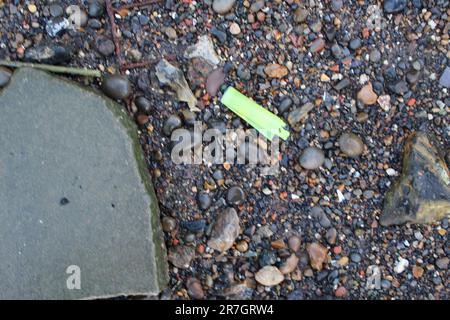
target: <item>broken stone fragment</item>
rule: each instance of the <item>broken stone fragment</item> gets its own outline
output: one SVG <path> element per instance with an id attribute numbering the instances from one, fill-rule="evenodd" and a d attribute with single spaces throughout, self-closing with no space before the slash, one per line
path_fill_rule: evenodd
<path id="1" fill-rule="evenodd" d="M 401 224 L 408 222 L 415 223 L 430 223 L 442 219 L 450 214 L 450 177 L 449 170 L 443 158 L 440 154 L 438 149 L 432 144 L 432 140 L 425 132 L 416 132 L 406 142 L 403 159 L 403 166 L 402 175 L 387 193 L 382 214 L 380 218 L 380 223 L 385 226 Z"/>
<path id="2" fill-rule="evenodd" d="M 167 85 L 173 89 L 177 94 L 178 99 L 187 103 L 191 111 L 200 111 L 196 106 L 197 102 L 196 98 L 192 92 L 181 70 L 171 65 L 167 60 L 163 59 L 156 65 L 156 74 L 159 80 L 163 85 Z"/>
<path id="3" fill-rule="evenodd" d="M 240 232 L 239 218 L 234 208 L 227 208 L 218 216 L 214 224 L 210 240 L 208 242 L 208 246 L 217 251 L 224 252 L 230 248 L 231 248 L 235 240 L 238 236 Z"/>
<path id="4" fill-rule="evenodd" d="M 69 62 L 71 59 L 71 48 L 55 43 L 42 43 L 27 49 L 25 52 L 24 58 L 26 61 L 35 62 L 46 64 L 61 64 Z"/>
<path id="5" fill-rule="evenodd" d="M 220 59 L 217 55 L 215 51 L 213 43 L 210 37 L 206 35 L 199 37 L 199 38 L 197 43 L 187 48 L 183 56 L 188 59 L 197 58 L 203 58 L 214 66 L 218 65 L 220 63 Z"/>

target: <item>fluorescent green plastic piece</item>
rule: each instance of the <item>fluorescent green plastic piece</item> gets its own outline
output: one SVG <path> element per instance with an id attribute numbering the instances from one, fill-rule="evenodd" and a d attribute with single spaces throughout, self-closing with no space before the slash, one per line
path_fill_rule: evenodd
<path id="1" fill-rule="evenodd" d="M 268 139 L 272 140 L 275 135 L 279 136 L 282 140 L 287 140 L 290 134 L 285 128 L 287 125 L 284 121 L 271 112 L 265 109 L 252 100 L 241 93 L 233 87 L 228 87 L 222 97 L 221 102 Z"/>

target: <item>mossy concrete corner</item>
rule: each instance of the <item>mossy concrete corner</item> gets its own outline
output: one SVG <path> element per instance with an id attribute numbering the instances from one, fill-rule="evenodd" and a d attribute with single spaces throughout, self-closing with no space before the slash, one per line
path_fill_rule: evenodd
<path id="1" fill-rule="evenodd" d="M 83 299 L 135 295 L 157 295 L 168 283 L 168 271 L 165 247 L 160 226 L 157 201 L 138 139 L 137 128 L 117 103 L 77 84 L 34 69 L 19 69 L 14 74 L 9 85 L 0 92 L 0 231 L 2 238 L 0 245 L 0 299 Z"/>

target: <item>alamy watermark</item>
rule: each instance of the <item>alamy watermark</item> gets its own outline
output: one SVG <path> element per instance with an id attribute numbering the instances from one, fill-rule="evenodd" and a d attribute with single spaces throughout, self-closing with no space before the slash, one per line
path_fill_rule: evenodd
<path id="1" fill-rule="evenodd" d="M 203 122 L 195 122 L 193 130 L 183 129 L 177 129 L 173 131 L 171 138 L 172 143 L 174 143 L 171 154 L 171 159 L 175 164 L 192 165 L 207 164 L 205 165 L 222 164 L 251 165 L 259 168 L 260 175 L 277 175 L 279 172 L 280 150 L 280 141 L 277 135 L 270 141 L 260 134 L 254 129 L 231 129 L 221 130 L 214 128 L 203 130 Z"/>
<path id="2" fill-rule="evenodd" d="M 67 289 L 72 290 L 80 290 L 81 288 L 81 270 L 79 266 L 75 265 L 71 265 L 67 267 L 66 272 L 69 276 L 67 277 L 66 284 Z"/>

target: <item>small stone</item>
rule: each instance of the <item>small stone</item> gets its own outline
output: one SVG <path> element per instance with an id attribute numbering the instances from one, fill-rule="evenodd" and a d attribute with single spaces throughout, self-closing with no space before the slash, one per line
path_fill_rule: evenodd
<path id="1" fill-rule="evenodd" d="M 2 88 L 6 86 L 9 82 L 11 78 L 12 74 L 12 71 L 4 67 L 0 66 L 0 88 Z"/>
<path id="2" fill-rule="evenodd" d="M 351 261 L 355 263 L 357 263 L 361 262 L 361 255 L 357 253 L 352 253 L 350 256 Z"/>
<path id="3" fill-rule="evenodd" d="M 390 109 L 391 105 L 390 100 L 391 100 L 389 95 L 382 95 L 378 97 L 377 101 L 383 111 L 388 112 Z"/>
<path id="4" fill-rule="evenodd" d="M 293 100 L 288 96 L 283 99 L 278 107 L 278 111 L 281 113 L 283 113 L 287 111 L 292 105 L 293 104 Z"/>
<path id="5" fill-rule="evenodd" d="M 442 153 L 436 148 L 432 142 L 434 139 L 424 132 L 416 132 L 409 137 L 404 148 L 402 175 L 393 185 L 386 195 L 382 214 L 380 218 L 380 223 L 384 226 L 409 222 L 414 223 L 430 223 L 441 219 L 449 215 L 450 209 L 450 175 L 449 170 L 445 161 L 441 156 Z"/>
<path id="6" fill-rule="evenodd" d="M 206 84 L 206 89 L 209 95 L 212 97 L 216 96 L 220 88 L 224 82 L 225 80 L 226 75 L 225 74 L 221 68 L 215 70 L 208 76 Z"/>
<path id="7" fill-rule="evenodd" d="M 163 216 L 161 223 L 162 223 L 162 227 L 165 232 L 170 232 L 174 230 L 175 230 L 176 226 L 176 220 L 171 217 L 165 216 L 164 218 Z"/>
<path id="8" fill-rule="evenodd" d="M 330 81 L 330 77 L 325 74 L 321 74 L 320 80 L 323 82 L 328 82 Z"/>
<path id="9" fill-rule="evenodd" d="M 224 32 L 215 27 L 212 27 L 210 31 L 213 36 L 223 44 L 226 43 L 227 39 L 227 34 Z"/>
<path id="10" fill-rule="evenodd" d="M 288 245 L 290 249 L 294 252 L 298 252 L 300 248 L 301 244 L 301 240 L 298 236 L 294 235 L 290 237 L 289 237 L 288 241 Z"/>
<path id="11" fill-rule="evenodd" d="M 121 100 L 125 99 L 131 95 L 132 91 L 131 83 L 126 76 L 116 74 L 108 75 L 104 77 L 102 84 L 102 89 L 105 94 L 111 98 L 117 100 Z"/>
<path id="12" fill-rule="evenodd" d="M 70 24 L 69 20 L 66 19 L 62 17 L 58 17 L 54 19 L 49 21 L 48 21 L 45 28 L 47 33 L 50 37 L 55 37 L 60 34 L 65 30 L 69 28 Z"/>
<path id="13" fill-rule="evenodd" d="M 366 85 L 358 92 L 357 96 L 358 100 L 364 104 L 365 105 L 371 105 L 376 103 L 378 98 L 377 94 L 373 91 L 372 84 L 370 83 Z"/>
<path id="14" fill-rule="evenodd" d="M 156 65 L 156 74 L 161 84 L 170 86 L 177 94 L 178 99 L 187 103 L 191 111 L 195 112 L 200 111 L 196 106 L 197 102 L 196 98 L 192 92 L 184 76 L 183 72 L 179 69 L 170 64 L 167 60 L 163 59 Z"/>
<path id="15" fill-rule="evenodd" d="M 416 266 L 413 266 L 412 271 L 414 278 L 419 279 L 423 276 L 424 272 L 424 269 L 422 267 L 418 266 L 414 265 Z"/>
<path id="16" fill-rule="evenodd" d="M 186 283 L 188 293 L 191 298 L 199 300 L 204 298 L 204 292 L 201 283 L 198 279 L 191 277 L 190 277 L 187 282 L 187 285 Z"/>
<path id="17" fill-rule="evenodd" d="M 402 80 L 388 86 L 390 90 L 398 95 L 403 96 L 409 89 L 406 81 L 405 81 Z"/>
<path id="18" fill-rule="evenodd" d="M 327 255 L 328 251 L 327 248 L 318 243 L 310 243 L 312 244 L 308 244 L 307 249 L 308 255 L 309 253 L 310 263 L 312 268 L 319 271 L 323 269 L 323 265 L 327 260 Z"/>
<path id="19" fill-rule="evenodd" d="M 440 78 L 439 83 L 442 86 L 448 88 L 450 88 L 450 67 L 448 66 L 447 66 L 444 71 Z"/>
<path id="20" fill-rule="evenodd" d="M 167 36 L 168 38 L 173 40 L 178 38 L 177 33 L 175 29 L 171 27 L 166 27 L 164 30 L 164 32 Z"/>
<path id="21" fill-rule="evenodd" d="M 343 133 L 339 139 L 339 146 L 341 151 L 349 157 L 357 157 L 361 155 L 363 153 L 364 149 L 364 144 L 361 138 L 356 135 L 352 133 Z"/>
<path id="22" fill-rule="evenodd" d="M 89 4 L 88 11 L 88 15 L 93 18 L 100 18 L 104 13 L 104 7 L 102 3 L 99 2 L 101 1 L 95 0 Z"/>
<path id="23" fill-rule="evenodd" d="M 96 46 L 99 53 L 106 57 L 111 55 L 113 54 L 115 50 L 115 46 L 113 41 L 107 38 L 103 37 L 99 37 L 96 41 Z"/>
<path id="24" fill-rule="evenodd" d="M 337 230 L 334 228 L 330 228 L 326 233 L 325 237 L 327 241 L 330 245 L 334 245 L 336 243 L 337 235 Z"/>
<path id="25" fill-rule="evenodd" d="M 207 192 L 199 192 L 197 196 L 197 201 L 200 209 L 202 210 L 206 210 L 211 206 L 212 200 L 210 196 Z"/>
<path id="26" fill-rule="evenodd" d="M 284 277 L 282 273 L 281 273 L 279 269 L 273 266 L 266 266 L 261 269 L 255 274 L 255 280 L 259 283 L 265 286 L 274 286 L 280 284 L 284 279 Z"/>
<path id="27" fill-rule="evenodd" d="M 190 246 L 177 246 L 177 247 L 169 249 L 168 258 L 169 262 L 170 262 L 176 267 L 182 269 L 186 269 L 190 267 L 191 262 L 195 255 L 195 248 Z"/>
<path id="28" fill-rule="evenodd" d="M 206 226 L 206 221 L 203 219 L 198 219 L 200 220 L 186 221 L 182 221 L 180 225 L 181 225 L 181 227 L 191 232 L 195 233 L 199 233 L 203 232 Z"/>
<path id="29" fill-rule="evenodd" d="M 250 11 L 253 13 L 255 13 L 259 11 L 264 8 L 265 4 L 265 1 L 263 0 L 256 0 L 258 1 L 253 1 L 252 5 L 250 7 Z"/>
<path id="30" fill-rule="evenodd" d="M 346 296 L 347 294 L 347 289 L 345 287 L 341 286 L 340 287 L 336 289 L 335 294 L 336 297 L 338 298 L 342 298 Z"/>
<path id="31" fill-rule="evenodd" d="M 222 15 L 228 13 L 233 7 L 235 3 L 235 0 L 214 0 L 213 3 L 212 7 L 215 12 Z"/>
<path id="32" fill-rule="evenodd" d="M 439 269 L 444 270 L 446 270 L 448 267 L 449 262 L 449 258 L 445 257 L 443 258 L 437 259 L 436 261 L 436 265 Z"/>
<path id="33" fill-rule="evenodd" d="M 231 187 L 227 192 L 227 202 L 231 205 L 239 205 L 244 200 L 245 196 L 244 192 L 241 187 L 235 186 L 233 187 Z"/>
<path id="34" fill-rule="evenodd" d="M 265 67 L 264 72 L 271 78 L 282 78 L 287 75 L 288 75 L 289 71 L 287 67 L 279 65 L 280 64 L 270 64 Z"/>
<path id="35" fill-rule="evenodd" d="M 232 35 L 237 35 L 241 33 L 241 29 L 239 25 L 235 22 L 234 22 L 232 23 L 231 24 L 229 30 Z"/>
<path id="36" fill-rule="evenodd" d="M 298 130 L 298 124 L 307 117 L 309 112 L 314 109 L 314 104 L 310 102 L 309 102 L 307 103 L 306 103 L 302 106 L 291 111 L 289 114 L 287 119 L 289 124 L 293 127 Z"/>
<path id="37" fill-rule="evenodd" d="M 325 48 L 325 42 L 322 38 L 318 38 L 312 42 L 309 49 L 311 53 L 317 53 L 321 51 Z"/>
<path id="38" fill-rule="evenodd" d="M 32 4 L 29 4 L 27 7 L 29 12 L 31 13 L 35 13 L 37 10 L 37 9 L 36 5 Z"/>
<path id="39" fill-rule="evenodd" d="M 247 251 L 248 249 L 248 243 L 246 241 L 242 240 L 243 241 L 239 241 L 236 245 L 236 249 L 240 252 L 242 252 L 242 253 Z"/>
<path id="40" fill-rule="evenodd" d="M 339 91 L 343 90 L 344 89 L 350 85 L 351 83 L 349 79 L 347 78 L 345 78 L 343 79 L 334 85 L 334 88 Z"/>
<path id="41" fill-rule="evenodd" d="M 198 38 L 198 42 L 195 44 L 187 48 L 183 56 L 188 59 L 197 58 L 201 58 L 205 60 L 214 66 L 218 65 L 220 63 L 220 59 L 217 54 L 214 48 L 214 45 L 211 39 L 207 34 Z"/>
<path id="42" fill-rule="evenodd" d="M 299 258 L 294 254 L 290 254 L 292 255 L 288 258 L 286 260 L 281 266 L 279 270 L 283 275 L 291 273 L 297 268 L 297 265 L 299 261 Z"/>
<path id="43" fill-rule="evenodd" d="M 391 13 L 398 13 L 402 11 L 406 8 L 407 4 L 407 0 L 384 0 L 383 7 L 385 12 L 390 14 Z"/>
<path id="44" fill-rule="evenodd" d="M 214 223 L 212 231 L 211 236 L 208 242 L 208 246 L 215 250 L 220 252 L 224 252 L 231 248 L 235 240 L 239 235 L 240 233 L 239 218 L 234 208 L 228 208 L 218 214 Z"/>
<path id="45" fill-rule="evenodd" d="M 174 130 L 180 128 L 182 124 L 182 122 L 180 118 L 176 115 L 171 115 L 165 122 L 163 127 L 163 131 L 165 135 L 170 136 Z"/>
<path id="46" fill-rule="evenodd" d="M 325 158 L 323 151 L 315 147 L 310 147 L 306 149 L 305 149 L 299 159 L 300 165 L 304 168 L 308 170 L 313 170 L 318 168 L 324 164 Z"/>
<path id="47" fill-rule="evenodd" d="M 294 13 L 294 21 L 298 23 L 300 23 L 304 22 L 307 18 L 309 14 L 309 13 L 308 9 L 301 7 L 299 7 Z"/>
<path id="48" fill-rule="evenodd" d="M 70 62 L 71 58 L 71 52 L 70 48 L 61 45 L 57 43 L 42 43 L 32 47 L 28 48 L 25 52 L 25 56 L 24 57 L 26 61 L 30 61 L 35 62 L 46 64 L 64 64 Z"/>
<path id="49" fill-rule="evenodd" d="M 135 99 L 135 104 L 139 111 L 146 114 L 149 114 L 151 110 L 151 104 L 149 100 L 143 96 L 140 96 Z"/>
<path id="50" fill-rule="evenodd" d="M 397 263 L 394 268 L 394 271 L 398 274 L 399 274 L 405 271 L 409 265 L 409 261 L 405 259 L 400 257 Z"/>
<path id="51" fill-rule="evenodd" d="M 51 16 L 55 18 L 58 17 L 62 16 L 64 13 L 64 11 L 61 5 L 57 4 L 51 4 L 49 7 L 49 11 Z"/>
<path id="52" fill-rule="evenodd" d="M 381 54 L 379 50 L 375 48 L 371 50 L 369 56 L 369 60 L 374 63 L 378 63 L 379 62 L 381 58 Z"/>

